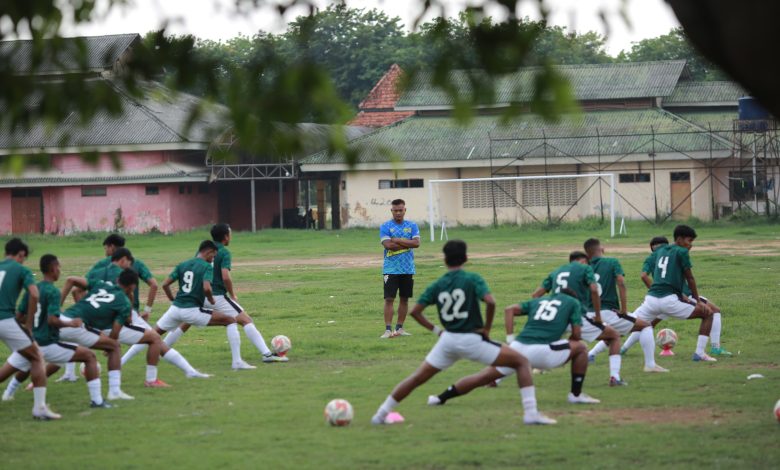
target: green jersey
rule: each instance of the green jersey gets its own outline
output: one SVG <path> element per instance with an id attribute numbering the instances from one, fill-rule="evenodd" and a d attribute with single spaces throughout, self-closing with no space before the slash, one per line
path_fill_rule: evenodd
<path id="1" fill-rule="evenodd" d="M 101 330 L 107 330 L 112 329 L 114 324 L 126 324 L 131 317 L 132 307 L 126 294 L 120 287 L 106 282 L 99 281 L 90 285 L 90 289 L 85 297 L 65 311 L 64 315 L 73 318 L 80 318 L 87 326 Z"/>
<path id="2" fill-rule="evenodd" d="M 147 283 L 154 277 L 151 272 L 145 263 L 139 259 L 135 258 L 131 267 L 138 275 L 139 279 Z M 139 287 L 137 284 L 134 293 L 133 302 L 133 306 L 134 310 L 139 311 L 140 303 L 140 296 Z"/>
<path id="3" fill-rule="evenodd" d="M 44 346 L 56 343 L 59 339 L 59 329 L 48 324 L 49 317 L 59 317 L 60 313 L 60 291 L 53 283 L 44 280 L 37 283 L 39 294 L 39 301 L 33 322 L 33 335 L 35 340 L 40 346 Z M 29 301 L 29 293 L 25 293 L 17 311 L 26 314 Z"/>
<path id="4" fill-rule="evenodd" d="M 90 268 L 85 277 L 88 279 L 93 275 L 93 272 L 101 269 L 106 267 L 111 264 L 112 264 L 110 255 L 102 259 L 97 262 Z"/>
<path id="5" fill-rule="evenodd" d="M 213 278 L 212 287 L 214 295 L 225 295 L 227 292 L 222 275 L 222 269 L 231 270 L 231 252 L 221 243 L 216 243 L 218 250 L 213 262 Z"/>
<path id="6" fill-rule="evenodd" d="M 678 295 L 682 294 L 685 283 L 684 270 L 692 268 L 688 250 L 676 244 L 671 244 L 658 247 L 654 253 L 654 258 L 653 283 L 648 292 L 648 295 L 659 298 L 671 295 Z"/>
<path id="7" fill-rule="evenodd" d="M 549 292 L 560 293 L 561 289 L 568 288 L 573 290 L 577 295 L 582 304 L 587 308 L 592 308 L 590 285 L 597 282 L 594 271 L 590 266 L 575 261 L 562 266 L 550 274 L 543 282 L 542 287 Z"/>
<path id="8" fill-rule="evenodd" d="M 590 260 L 590 265 L 594 272 L 594 275 L 597 282 L 601 301 L 601 308 L 605 310 L 610 309 L 618 310 L 620 308 L 618 294 L 616 285 L 618 276 L 624 276 L 625 274 L 619 261 L 615 258 L 605 258 L 597 257 Z"/>
<path id="9" fill-rule="evenodd" d="M 122 271 L 121 267 L 114 263 L 110 263 L 102 268 L 99 268 L 90 270 L 87 276 L 87 280 L 89 284 L 96 283 L 100 281 L 117 285 L 118 278 Z"/>
<path id="10" fill-rule="evenodd" d="M 472 332 L 484 326 L 480 310 L 480 301 L 489 293 L 489 289 L 482 277 L 477 274 L 457 269 L 448 272 L 428 287 L 416 303 L 427 306 L 436 303 L 441 323 L 448 332 L 467 333 Z"/>
<path id="11" fill-rule="evenodd" d="M 213 269 L 212 265 L 201 258 L 195 257 L 179 264 L 171 273 L 169 277 L 174 280 L 178 280 L 179 289 L 173 303 L 176 307 L 185 308 L 201 307 L 204 303 L 205 295 L 203 288 L 204 281 L 212 282 L 213 278 Z"/>
<path id="12" fill-rule="evenodd" d="M 6 258 L 0 262 L 0 320 L 11 318 L 15 318 L 16 306 L 19 296 L 22 290 L 26 290 L 35 283 L 33 274 L 29 269 L 12 259 Z"/>
<path id="13" fill-rule="evenodd" d="M 560 339 L 569 325 L 579 327 L 582 323 L 582 318 L 585 314 L 585 309 L 581 302 L 566 294 L 560 293 L 529 300 L 521 304 L 521 314 L 527 315 L 528 319 L 522 331 L 517 335 L 516 340 L 524 344 L 549 344 Z"/>
<path id="14" fill-rule="evenodd" d="M 642 272 L 646 273 L 652 276 L 654 272 L 654 268 L 656 263 L 656 252 L 652 252 L 645 260 L 642 268 Z M 687 280 L 683 279 L 683 286 L 682 293 L 687 296 L 690 296 L 692 293 L 687 283 Z"/>

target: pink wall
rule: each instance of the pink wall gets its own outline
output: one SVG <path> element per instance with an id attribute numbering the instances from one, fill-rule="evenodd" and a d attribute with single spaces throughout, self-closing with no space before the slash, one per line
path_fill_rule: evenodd
<path id="1" fill-rule="evenodd" d="M 12 210 L 11 205 L 11 189 L 0 189 L 0 234 L 9 234 L 12 230 L 12 223 L 11 214 Z"/>
<path id="2" fill-rule="evenodd" d="M 179 194 L 179 184 L 172 184 L 165 188 L 169 209 L 171 226 L 173 231 L 186 230 L 205 225 L 212 225 L 218 221 L 218 194 L 216 185 L 209 185 L 205 183 L 187 183 L 180 185 L 185 188 L 185 194 Z M 163 190 L 161 186 L 160 197 L 163 197 Z M 208 193 L 200 193 L 205 189 Z M 192 192 L 187 191 L 191 186 Z"/>

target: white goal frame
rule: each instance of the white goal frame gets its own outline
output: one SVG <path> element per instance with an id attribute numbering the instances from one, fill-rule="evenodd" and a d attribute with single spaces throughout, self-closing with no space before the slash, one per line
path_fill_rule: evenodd
<path id="1" fill-rule="evenodd" d="M 493 177 L 477 178 L 451 179 L 446 179 L 428 180 L 428 186 L 429 192 L 428 209 L 429 221 L 431 242 L 435 242 L 435 230 L 433 198 L 434 192 L 433 193 L 434 184 L 471 182 L 496 181 L 546 179 L 559 179 L 582 178 L 605 177 L 609 177 L 610 195 L 610 223 L 611 237 L 615 238 L 615 201 L 616 197 L 615 177 L 614 173 L 586 173 L 582 174 L 578 174 L 538 176 Z"/>

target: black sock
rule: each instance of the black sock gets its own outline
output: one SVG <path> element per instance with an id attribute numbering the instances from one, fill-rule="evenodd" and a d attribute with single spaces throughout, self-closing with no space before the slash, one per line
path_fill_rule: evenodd
<path id="1" fill-rule="evenodd" d="M 584 374 L 580 374 L 572 373 L 571 391 L 574 396 L 578 396 L 581 394 L 585 376 Z"/>
<path id="2" fill-rule="evenodd" d="M 386 331 L 392 331 L 392 325 L 388 325 L 390 324 L 386 325 Z"/>
<path id="3" fill-rule="evenodd" d="M 397 329 L 395 330 L 398 330 L 402 328 L 403 326 L 403 324 L 401 323 L 397 323 L 395 328 Z"/>
<path id="4" fill-rule="evenodd" d="M 460 394 L 455 387 L 455 385 L 452 385 L 439 395 L 438 394 L 439 401 L 440 399 L 441 404 L 443 404 L 448 400 L 455 397 L 459 396 Z"/>

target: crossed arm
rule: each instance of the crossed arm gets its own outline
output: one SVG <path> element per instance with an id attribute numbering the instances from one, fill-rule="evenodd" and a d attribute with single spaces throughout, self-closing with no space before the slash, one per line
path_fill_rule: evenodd
<path id="1" fill-rule="evenodd" d="M 403 238 L 393 238 L 382 240 L 382 245 L 387 249 L 391 251 L 395 251 L 403 249 L 408 249 L 419 248 L 420 244 L 420 237 L 416 237 L 411 239 Z"/>

